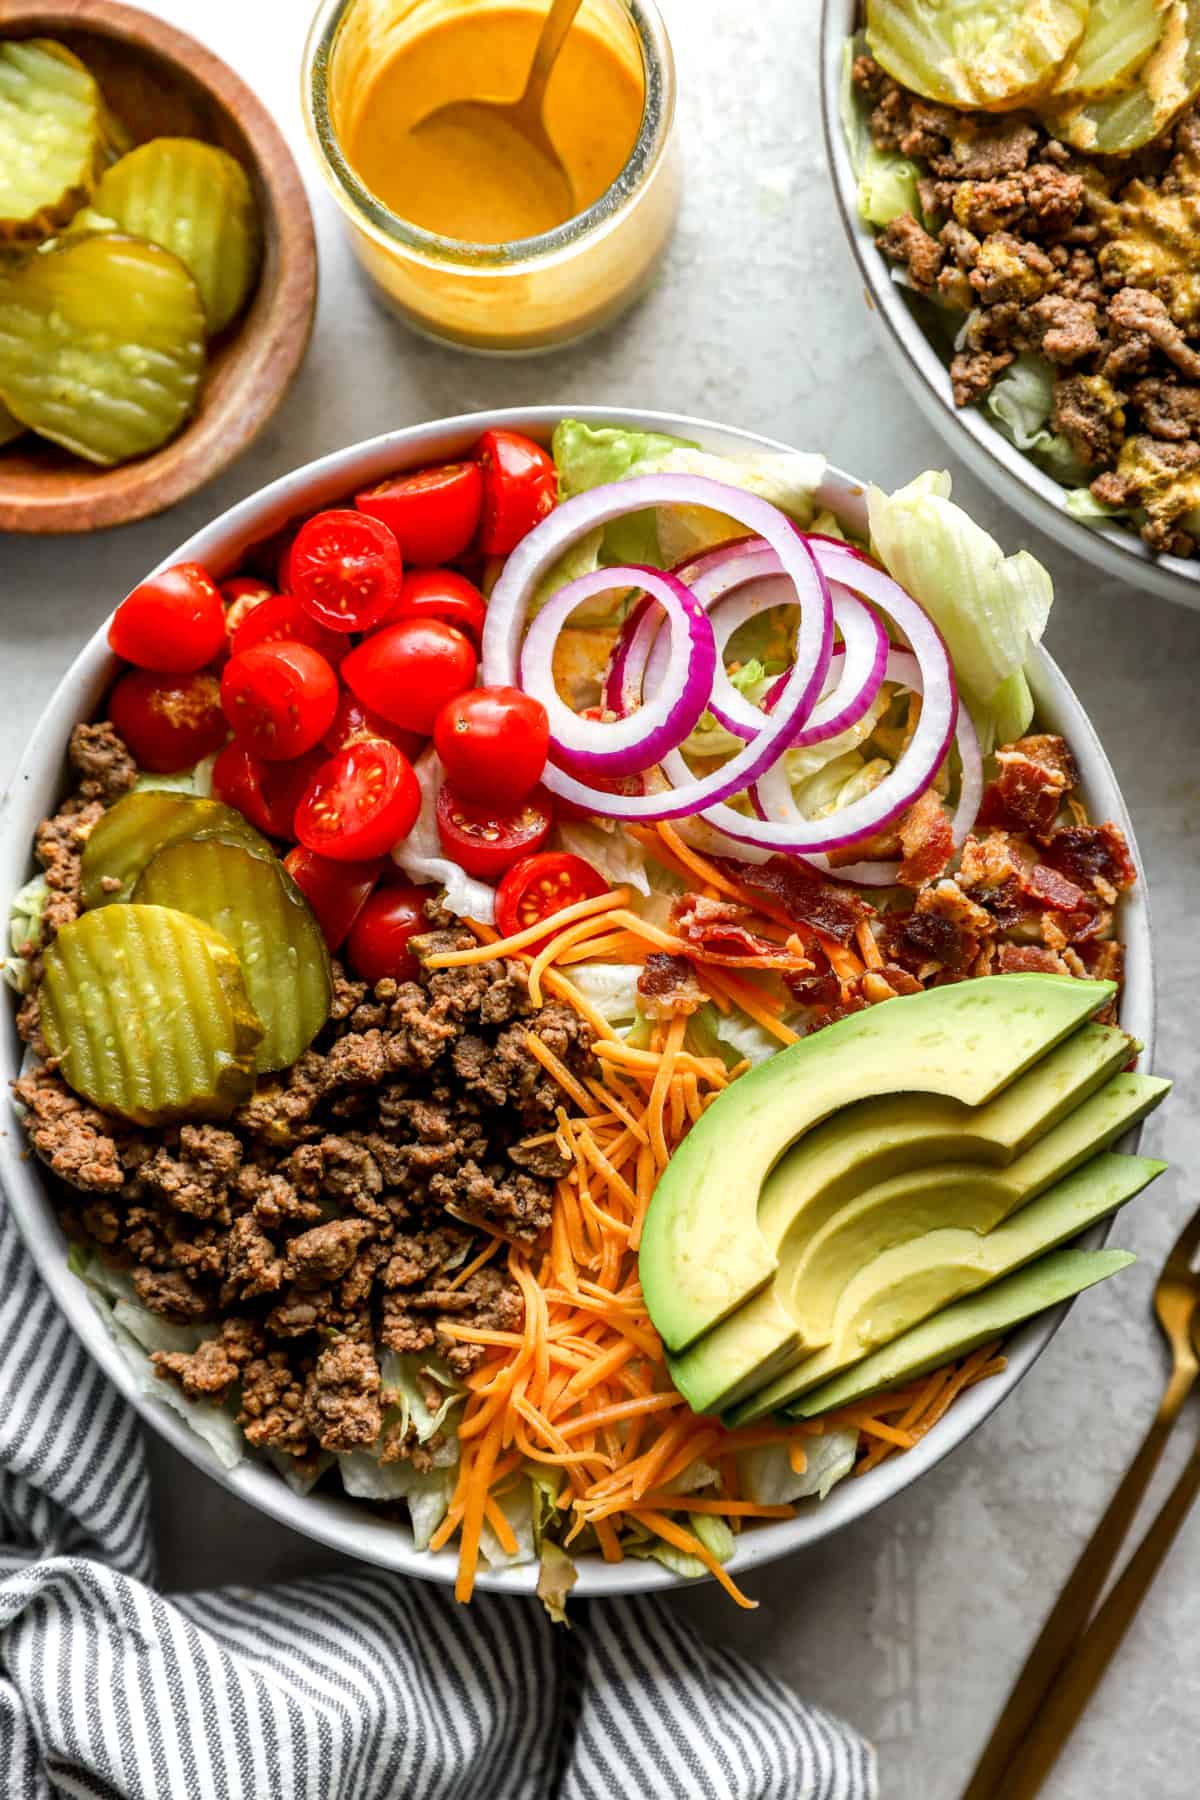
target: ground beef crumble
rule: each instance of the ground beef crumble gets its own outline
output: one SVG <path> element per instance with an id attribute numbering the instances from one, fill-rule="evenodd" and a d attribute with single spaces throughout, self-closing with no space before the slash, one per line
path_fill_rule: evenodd
<path id="1" fill-rule="evenodd" d="M 1200 499 L 1200 138 L 1200 108 L 1191 110 L 1157 141 L 1130 159 L 1080 156 L 1052 137 L 1033 116 L 1018 111 L 995 117 L 932 104 L 900 87 L 867 55 L 854 62 L 853 81 L 870 106 L 870 129 L 876 146 L 918 160 L 920 219 L 907 212 L 892 220 L 877 237 L 881 253 L 904 272 L 913 289 L 964 318 L 949 372 L 957 406 L 980 402 L 1021 352 L 1035 352 L 1050 362 L 1056 378 L 1050 428 L 1064 439 L 1097 501 L 1135 515 L 1142 537 L 1153 549 L 1187 557 L 1196 554 Z"/>

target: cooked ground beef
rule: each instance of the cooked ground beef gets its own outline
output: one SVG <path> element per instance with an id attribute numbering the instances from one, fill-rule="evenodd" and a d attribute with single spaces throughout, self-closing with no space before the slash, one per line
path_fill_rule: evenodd
<path id="1" fill-rule="evenodd" d="M 868 57 L 857 58 L 853 80 L 871 104 L 870 128 L 876 145 L 918 160 L 926 170 L 918 184 L 922 220 L 907 213 L 890 222 L 877 239 L 883 255 L 905 270 L 914 290 L 968 316 L 951 363 L 951 385 L 957 406 L 980 402 L 1021 351 L 1041 354 L 1057 372 L 1051 427 L 1065 439 L 1098 501 L 1135 514 L 1144 540 L 1155 549 L 1187 557 L 1196 553 L 1195 517 L 1200 506 L 1200 284 L 1200 109 L 1192 110 L 1147 151 L 1121 162 L 1081 156 L 1051 137 L 1034 117 L 1016 111 L 997 118 L 932 104 L 900 87 Z"/>

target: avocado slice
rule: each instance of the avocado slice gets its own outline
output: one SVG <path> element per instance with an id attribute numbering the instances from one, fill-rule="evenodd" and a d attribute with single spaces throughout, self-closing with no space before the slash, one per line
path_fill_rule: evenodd
<path id="1" fill-rule="evenodd" d="M 937 1229 L 885 1252 L 850 1282 L 839 1301 L 831 1342 L 724 1415 L 727 1425 L 741 1425 L 783 1408 L 953 1302 L 1064 1243 L 1119 1208 L 1163 1172 L 1167 1164 L 1149 1159 L 1102 1153 L 1024 1207 L 985 1237 L 959 1227 Z"/>
<path id="2" fill-rule="evenodd" d="M 689 1133 L 666 1168 L 648 1207 L 639 1260 L 642 1285 L 650 1316 L 669 1349 L 682 1351 L 772 1279 L 777 1259 L 756 1223 L 762 1182 L 791 1143 L 845 1105 L 876 1095 L 932 1091 L 974 1106 L 984 1104 L 1104 1006 L 1116 992 L 1112 982 L 1084 982 L 1068 976 L 1012 974 L 982 978 L 922 991 L 850 1016 L 784 1050 L 728 1087 Z"/>
<path id="3" fill-rule="evenodd" d="M 841 1296 L 854 1276 L 896 1245 L 945 1227 L 963 1227 L 982 1235 L 1123 1134 L 1164 1097 L 1171 1084 L 1157 1077 L 1118 1075 L 1003 1169 L 969 1162 L 937 1163 L 870 1185 L 837 1208 L 814 1233 L 796 1226 L 780 1246 L 776 1279 L 680 1356 L 667 1356 L 671 1379 L 697 1413 L 729 1408 L 830 1342 Z M 1040 1064 L 1013 1087 L 1022 1088 L 1037 1080 Z M 807 1145 L 801 1145 L 786 1159 L 802 1157 Z"/>
<path id="4" fill-rule="evenodd" d="M 1083 1251 L 1066 1249 L 1053 1251 L 981 1291 L 962 1298 L 796 1401 L 789 1411 L 792 1416 L 809 1418 L 906 1382 L 961 1357 L 1003 1335 L 1024 1320 L 1104 1280 L 1137 1261 L 1132 1253 L 1120 1250 Z"/>

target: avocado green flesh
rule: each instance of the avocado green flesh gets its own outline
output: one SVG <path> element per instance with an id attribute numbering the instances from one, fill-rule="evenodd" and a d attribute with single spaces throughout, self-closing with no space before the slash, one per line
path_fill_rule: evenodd
<path id="1" fill-rule="evenodd" d="M 1119 1137 L 1158 1103 L 1170 1086 L 1159 1078 L 1127 1074 L 1115 1077 L 1003 1169 L 965 1162 L 936 1164 L 871 1185 L 839 1209 L 813 1234 L 793 1230 L 782 1245 L 775 1281 L 680 1356 L 667 1358 L 672 1379 L 695 1411 L 708 1412 L 733 1406 L 831 1340 L 841 1297 L 852 1279 L 897 1245 L 949 1226 L 984 1234 Z M 1018 1085 L 1035 1080 L 1037 1069 Z"/>
<path id="2" fill-rule="evenodd" d="M 958 1227 L 938 1229 L 889 1250 L 850 1282 L 839 1303 L 831 1342 L 725 1415 L 728 1425 L 741 1425 L 781 1409 L 951 1303 L 1071 1239 L 1123 1205 L 1165 1170 L 1166 1164 L 1148 1159 L 1103 1153 L 1028 1204 L 985 1237 Z"/>
<path id="3" fill-rule="evenodd" d="M 1001 1337 L 1018 1324 L 1100 1282 L 1136 1261 L 1133 1253 L 1117 1250 L 1084 1251 L 1064 1249 L 1053 1251 L 986 1288 L 957 1301 L 797 1400 L 788 1412 L 797 1417 L 812 1417 L 916 1378 Z"/>
<path id="4" fill-rule="evenodd" d="M 756 1223 L 762 1183 L 791 1143 L 842 1107 L 865 1098 L 900 1092 L 942 1094 L 971 1106 L 982 1106 L 1112 998 L 1115 984 L 1048 975 L 1003 975 L 935 988 L 857 1013 L 789 1047 L 730 1086 L 689 1133 L 663 1173 L 648 1210 L 639 1259 L 642 1287 L 652 1320 L 670 1351 L 682 1351 L 768 1283 L 776 1271 L 775 1254 Z"/>

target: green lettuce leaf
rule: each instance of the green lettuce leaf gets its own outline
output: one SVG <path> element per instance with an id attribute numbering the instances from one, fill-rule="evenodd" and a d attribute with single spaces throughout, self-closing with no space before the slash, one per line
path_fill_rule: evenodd
<path id="1" fill-rule="evenodd" d="M 577 1567 L 567 1552 L 555 1543 L 548 1541 L 541 1547 L 539 1572 L 536 1594 L 554 1624 L 569 1625 L 566 1609 L 568 1595 L 578 1579 Z"/>
<path id="2" fill-rule="evenodd" d="M 1065 502 L 1066 509 L 1073 518 L 1092 526 L 1102 526 L 1116 520 L 1139 518 L 1139 509 L 1132 506 L 1114 506 L 1096 499 L 1087 486 L 1081 486 L 1068 493 Z"/>
<path id="3" fill-rule="evenodd" d="M 466 1389 L 439 1358 L 415 1353 L 401 1354 L 387 1349 L 380 1361 L 381 1386 L 392 1397 L 391 1408 L 398 1411 L 403 1436 L 412 1425 L 419 1444 L 425 1445 L 442 1430 L 452 1409 L 466 1398 Z M 422 1376 L 429 1378 L 441 1389 L 444 1396 L 436 1410 L 431 1410 L 423 1390 Z"/>
<path id="4" fill-rule="evenodd" d="M 869 127 L 869 109 L 854 87 L 851 73 L 855 56 L 867 46 L 861 37 L 844 44 L 840 105 L 841 121 L 849 152 L 852 168 L 858 180 L 858 209 L 865 221 L 878 227 L 886 226 L 894 218 L 906 212 L 922 220 L 917 185 L 922 172 L 916 163 L 896 152 L 880 150 L 872 139 Z"/>
<path id="5" fill-rule="evenodd" d="M 20 995 L 28 993 L 32 985 L 31 957 L 44 943 L 43 918 L 50 891 L 44 873 L 33 877 L 18 890 L 10 905 L 9 940 L 11 951 L 0 958 L 0 974 L 7 985 Z"/>
<path id="6" fill-rule="evenodd" d="M 596 819 L 574 820 L 565 818 L 556 824 L 559 846 L 585 860 L 613 886 L 629 886 L 647 897 L 651 891 L 646 855 L 640 844 L 617 821 Z"/>
<path id="7" fill-rule="evenodd" d="M 987 395 L 986 406 L 1003 432 L 1015 446 L 1028 454 L 1046 471 L 1065 484 L 1081 481 L 1085 473 L 1066 437 L 1048 429 L 1053 403 L 1055 377 L 1052 366 L 1040 355 L 1022 352 Z"/>
<path id="8" fill-rule="evenodd" d="M 529 1480 L 522 1480 L 516 1487 L 497 1497 L 497 1504 L 509 1524 L 516 1542 L 516 1552 L 505 1551 L 491 1523 L 484 1520 L 480 1538 L 481 1553 L 490 1568 L 499 1568 L 527 1563 L 535 1559 L 532 1492 Z"/>
<path id="9" fill-rule="evenodd" d="M 219 752 L 215 752 L 190 768 L 173 774 L 139 773 L 135 785 L 136 791 L 161 791 L 178 792 L 205 799 L 212 796 L 212 771 Z"/>
<path id="10" fill-rule="evenodd" d="M 742 1488 L 747 1497 L 762 1505 L 779 1505 L 815 1495 L 823 1500 L 834 1485 L 852 1472 L 857 1453 L 858 1435 L 856 1431 L 834 1431 L 824 1435 L 814 1435 L 805 1441 L 807 1463 L 804 1471 L 799 1474 L 792 1470 L 788 1447 L 781 1444 L 765 1445 L 738 1454 L 738 1471 Z"/>

